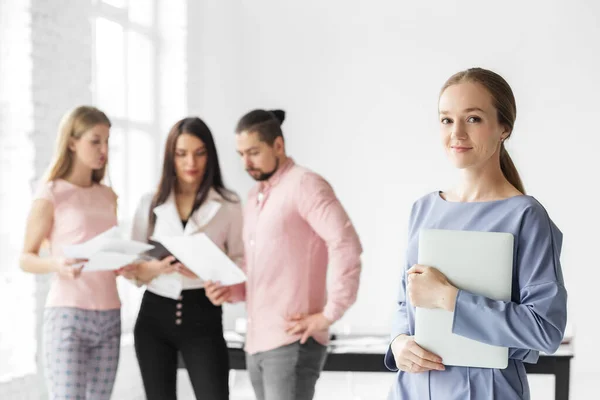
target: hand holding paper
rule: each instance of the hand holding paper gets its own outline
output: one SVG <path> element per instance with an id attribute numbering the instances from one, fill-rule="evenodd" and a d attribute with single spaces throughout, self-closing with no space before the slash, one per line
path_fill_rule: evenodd
<path id="1" fill-rule="evenodd" d="M 129 264 L 122 267 L 114 271 L 115 275 L 124 277 L 125 279 L 134 280 L 137 278 L 138 265 L 140 265 L 136 263 L 132 263 L 134 264 Z"/>
<path id="2" fill-rule="evenodd" d="M 84 264 L 88 260 L 82 259 L 57 258 L 55 262 L 56 271 L 61 277 L 69 279 L 73 279 L 78 278 L 80 274 Z"/>
<path id="3" fill-rule="evenodd" d="M 155 259 L 140 263 L 138 266 L 137 275 L 138 280 L 145 283 L 149 283 L 150 282 L 159 276 L 165 274 L 173 274 L 176 270 L 179 263 L 175 263 L 175 257 L 171 256 L 167 256 L 161 260 Z"/>
<path id="4" fill-rule="evenodd" d="M 206 295 L 209 299 L 214 305 L 219 306 L 226 302 L 230 301 L 231 295 L 231 286 L 221 286 L 219 282 L 205 281 L 205 291 Z"/>
<path id="5" fill-rule="evenodd" d="M 192 271 L 188 268 L 182 264 L 178 264 L 176 271 L 182 275 L 188 278 L 195 279 L 199 279 L 199 277 Z"/>
<path id="6" fill-rule="evenodd" d="M 129 240 L 125 240 L 120 237 L 118 228 L 116 226 L 83 243 L 65 246 L 63 250 L 65 257 L 76 259 L 85 259 L 89 260 L 84 264 L 83 270 L 87 272 L 92 271 L 101 271 L 116 270 L 131 263 L 139 258 L 139 254 L 152 248 L 153 246 L 140 242 Z"/>

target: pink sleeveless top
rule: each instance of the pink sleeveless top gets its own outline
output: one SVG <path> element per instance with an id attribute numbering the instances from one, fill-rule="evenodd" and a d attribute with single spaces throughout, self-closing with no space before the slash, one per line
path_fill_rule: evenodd
<path id="1" fill-rule="evenodd" d="M 35 199 L 44 199 L 52 202 L 54 209 L 54 221 L 48 238 L 50 243 L 50 251 L 52 256 L 59 257 L 63 256 L 63 247 L 67 245 L 82 243 L 107 230 L 117 224 L 115 193 L 108 187 L 101 184 L 95 184 L 90 187 L 81 187 L 61 179 L 50 182 L 44 183 L 35 195 Z M 82 272 L 77 279 L 68 279 L 54 274 L 45 307 L 71 307 L 89 310 L 107 310 L 120 308 L 120 302 L 116 284 L 116 277 L 113 271 L 104 271 L 100 272 Z"/>

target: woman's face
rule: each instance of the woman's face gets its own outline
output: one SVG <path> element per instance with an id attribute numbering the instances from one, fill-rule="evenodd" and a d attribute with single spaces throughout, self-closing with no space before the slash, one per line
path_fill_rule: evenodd
<path id="1" fill-rule="evenodd" d="M 107 125 L 99 124 L 93 127 L 82 134 L 78 139 L 72 138 L 69 145 L 70 150 L 74 153 L 76 163 L 84 166 L 92 170 L 97 170 L 105 167 L 108 159 L 108 142 L 110 133 L 110 129 Z"/>
<path id="2" fill-rule="evenodd" d="M 499 151 L 501 143 L 510 133 L 505 126 L 501 125 L 498 121 L 497 111 L 492 102 L 492 96 L 480 83 L 466 82 L 450 86 L 441 94 L 439 102 L 439 115 L 441 138 L 447 154 L 452 163 L 459 169 L 470 168 L 480 168 L 495 157 L 499 157 Z"/>
<path id="3" fill-rule="evenodd" d="M 188 185 L 200 185 L 204 176 L 208 157 L 206 147 L 203 141 L 193 135 L 187 133 L 183 133 L 177 138 L 174 157 L 176 175 L 178 182 Z"/>

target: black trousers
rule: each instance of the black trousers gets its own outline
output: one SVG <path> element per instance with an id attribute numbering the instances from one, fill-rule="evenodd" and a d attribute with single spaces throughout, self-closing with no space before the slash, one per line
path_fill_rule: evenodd
<path id="1" fill-rule="evenodd" d="M 135 348 L 147 399 L 152 400 L 176 400 L 176 380 L 178 365 L 178 352 L 182 355 L 197 400 L 229 400 L 229 390 L 228 385 L 229 367 L 228 350 L 223 335 L 221 307 L 214 306 L 207 298 L 203 289 L 183 290 L 180 300 L 170 299 L 145 291 L 134 330 Z"/>

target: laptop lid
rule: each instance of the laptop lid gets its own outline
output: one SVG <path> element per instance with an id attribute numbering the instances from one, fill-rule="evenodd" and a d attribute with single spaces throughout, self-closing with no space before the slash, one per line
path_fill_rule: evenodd
<path id="1" fill-rule="evenodd" d="M 465 231 L 430 229 L 422 229 L 419 236 L 418 264 L 435 267 L 443 273 L 453 285 L 460 289 L 496 300 L 511 301 L 514 236 L 508 233 Z M 423 348 L 442 357 L 444 365 L 505 369 L 508 364 L 508 348 L 486 344 L 452 333 L 453 318 L 454 313 L 439 309 L 426 309 L 417 307 L 415 319 L 415 341 Z"/>

